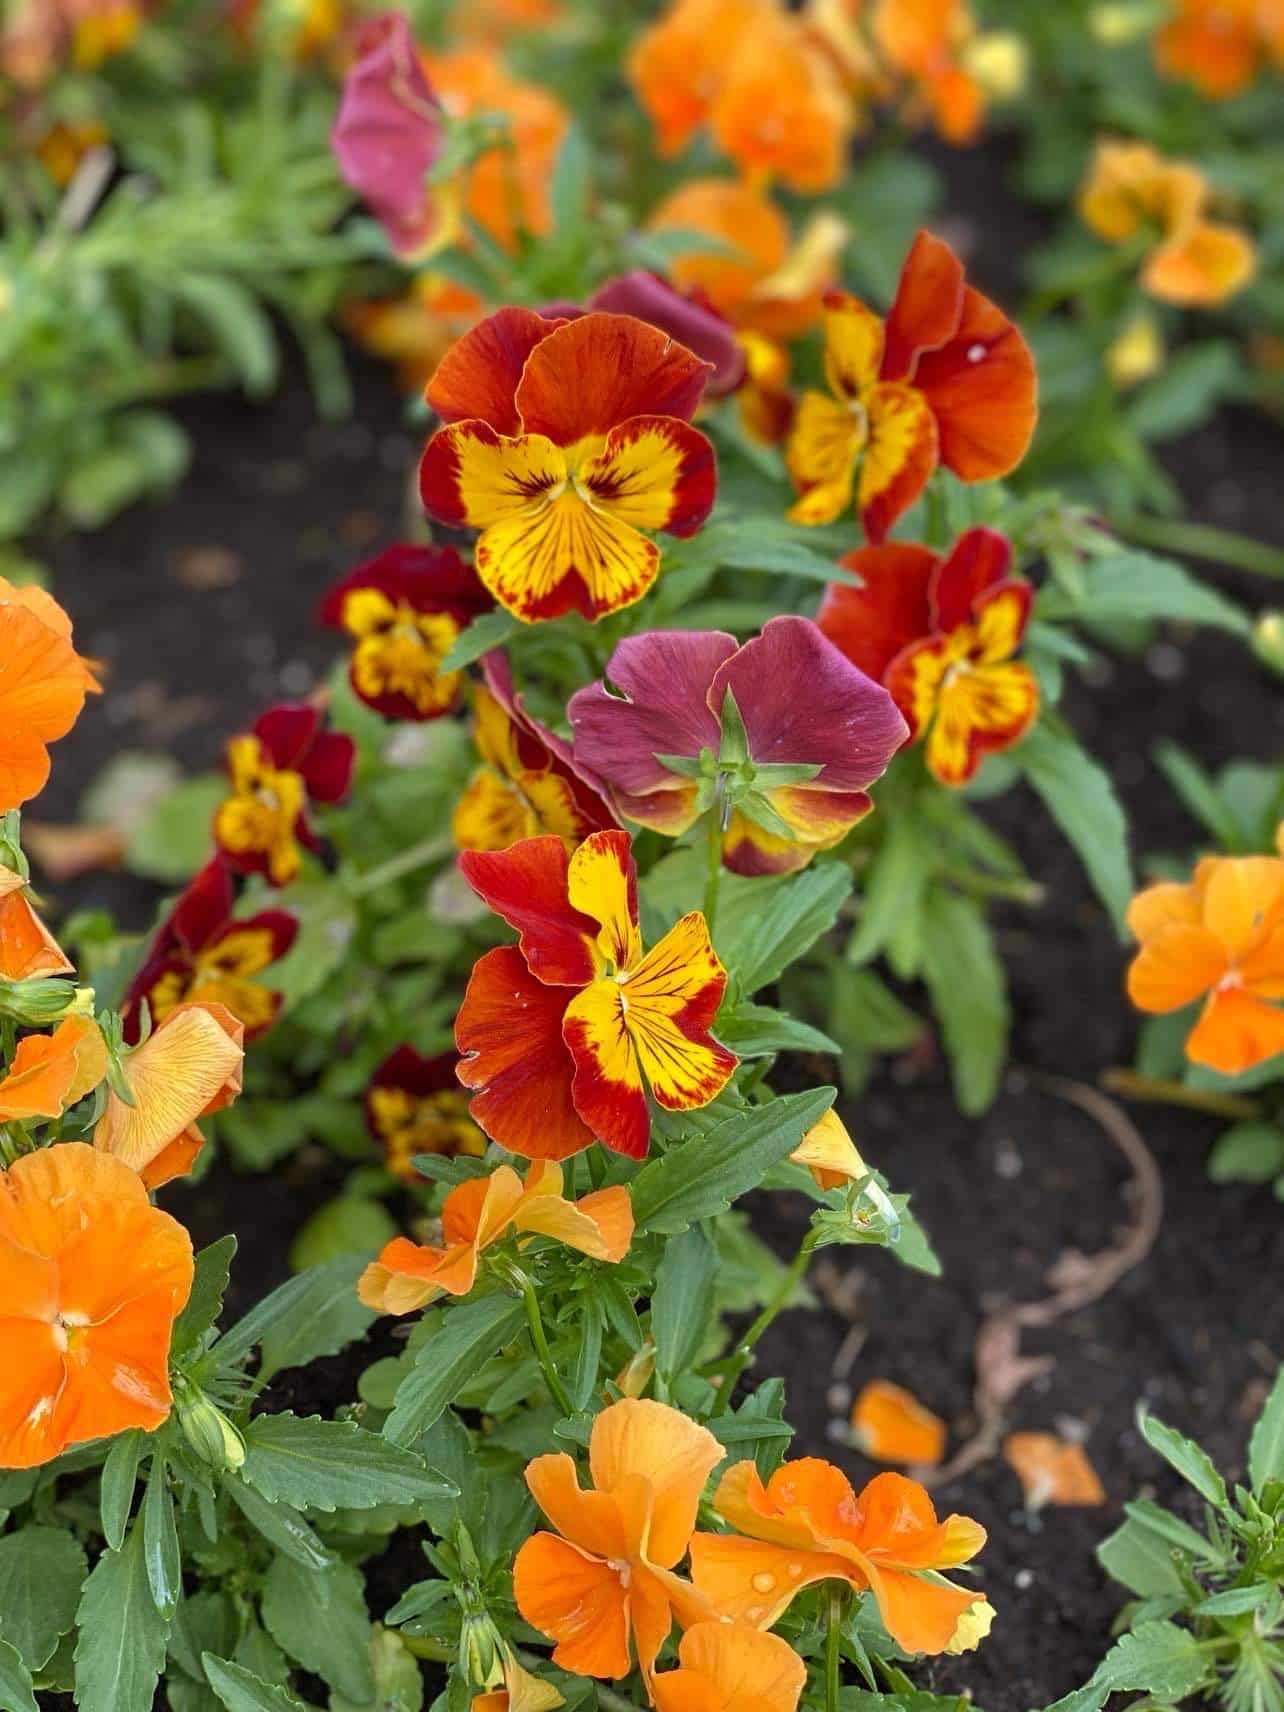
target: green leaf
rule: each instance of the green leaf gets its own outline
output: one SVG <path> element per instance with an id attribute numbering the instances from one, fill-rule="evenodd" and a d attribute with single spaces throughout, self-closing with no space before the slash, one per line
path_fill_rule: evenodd
<path id="1" fill-rule="evenodd" d="M 830 1087 L 779 1097 L 749 1111 L 732 1113 L 707 1132 L 694 1137 L 644 1166 L 632 1185 L 633 1208 L 637 1230 L 677 1235 L 699 1220 L 724 1211 L 734 1201 L 759 1184 L 771 1168 L 789 1156 L 804 1135 L 832 1105 L 836 1090 Z"/>
<path id="2" fill-rule="evenodd" d="M 917 814 L 909 806 L 893 811 L 884 827 L 882 840 L 863 886 L 857 928 L 846 948 L 847 961 L 859 965 L 870 961 L 886 946 L 893 971 L 904 980 L 914 977 L 920 970 L 924 932 L 924 908 L 932 875 L 940 856 L 938 840 L 930 835 Z"/>
<path id="3" fill-rule="evenodd" d="M 306 1568 L 323 1569 L 332 1561 L 332 1555 L 306 1521 L 296 1510 L 280 1502 L 270 1503 L 237 1475 L 229 1474 L 224 1477 L 223 1488 L 257 1532 L 280 1553 L 292 1558 Z"/>
<path id="4" fill-rule="evenodd" d="M 185 883 L 208 859 L 210 847 L 210 828 L 217 806 L 227 794 L 227 782 L 221 776 L 210 774 L 188 779 L 164 795 L 134 828 L 126 843 L 125 866 L 133 873 L 167 884 Z"/>
<path id="5" fill-rule="evenodd" d="M 961 1109 L 970 1116 L 985 1111 L 995 1098 L 1007 1055 L 1010 1016 L 1005 975 L 985 913 L 976 902 L 938 887 L 929 894 L 924 914 L 923 973 L 949 1056 L 955 1092 Z"/>
<path id="6" fill-rule="evenodd" d="M 413 1505 L 458 1495 L 456 1489 L 429 1470 L 417 1455 L 352 1423 L 282 1414 L 256 1416 L 245 1429 L 247 1453 L 241 1476 L 271 1503 L 283 1501 L 297 1508 L 327 1511 L 370 1508 L 379 1505 Z"/>
<path id="7" fill-rule="evenodd" d="M 1249 1448 L 1249 1475 L 1254 1492 L 1259 1494 L 1269 1480 L 1284 1480 L 1284 1367 L 1281 1367 L 1252 1432 Z"/>
<path id="8" fill-rule="evenodd" d="M 718 952 L 746 995 L 776 980 L 788 966 L 802 957 L 820 937 L 832 927 L 853 886 L 853 875 L 844 863 L 819 861 L 787 879 L 743 880 L 736 886 L 724 874 L 714 936 Z"/>
<path id="9" fill-rule="evenodd" d="M 100 1479 L 100 1513 L 103 1532 L 110 1550 L 119 1550 L 123 1544 L 131 1511 L 140 1459 L 144 1448 L 144 1439 L 141 1430 L 135 1429 L 120 1435 L 114 1439 L 105 1461 Z"/>
<path id="10" fill-rule="evenodd" d="M 1112 1647 L 1094 1674 L 1093 1682 L 1109 1692 L 1142 1691 L 1163 1704 L 1172 1705 L 1197 1691 L 1213 1667 L 1192 1633 L 1167 1620 L 1141 1623 Z"/>
<path id="11" fill-rule="evenodd" d="M 1183 1596 L 1184 1584 L 1174 1564 L 1172 1545 L 1134 1519 L 1130 1518 L 1096 1548 L 1096 1556 L 1103 1569 L 1117 1581 L 1139 1597 Z"/>
<path id="12" fill-rule="evenodd" d="M 1222 1133 L 1209 1156 L 1207 1166 L 1209 1177 L 1216 1182 L 1240 1181 L 1260 1184 L 1272 1181 L 1284 1168 L 1284 1132 L 1274 1124 L 1259 1121 L 1237 1123 Z"/>
<path id="13" fill-rule="evenodd" d="M 7 1641 L 0 1637 L 0 1712 L 41 1712 L 36 1702 L 30 1672 L 15 1648 Z"/>
<path id="14" fill-rule="evenodd" d="M 396 1444 L 407 1444 L 432 1425 L 484 1363 L 516 1336 L 525 1319 L 522 1302 L 504 1293 L 497 1293 L 455 1306 L 444 1315 L 442 1325 L 416 1352 L 415 1363 L 397 1390 L 394 1406 L 383 1431 Z"/>
<path id="15" fill-rule="evenodd" d="M 517 620 L 505 611 L 496 610 L 479 616 L 457 638 L 454 644 L 442 660 L 438 669 L 442 673 L 459 670 L 475 662 L 484 654 L 508 641 L 519 627 Z"/>
<path id="16" fill-rule="evenodd" d="M 1158 441 L 1174 438 L 1200 426 L 1223 399 L 1235 390 L 1240 367 L 1235 345 L 1229 340 L 1208 340 L 1176 352 L 1166 363 L 1162 371 L 1138 390 L 1127 411 L 1128 424 L 1143 440 Z"/>
<path id="17" fill-rule="evenodd" d="M 78 1637 L 75 1652 L 75 1679 L 77 1712 L 151 1712 L 156 1684 L 165 1661 L 170 1619 L 157 1608 L 149 1583 L 141 1524 L 135 1522 L 121 1551 L 104 1551 L 85 1583 L 77 1615 Z"/>
<path id="18" fill-rule="evenodd" d="M 1155 761 L 1189 813 L 1228 851 L 1241 849 L 1241 830 L 1228 804 L 1224 802 L 1216 784 L 1199 762 L 1177 744 L 1165 741 L 1156 748 Z"/>
<path id="19" fill-rule="evenodd" d="M 718 1038 L 742 1059 L 788 1051 L 838 1054 L 841 1050 L 840 1044 L 818 1029 L 770 1007 L 743 1003 L 720 1013 L 717 1025 Z"/>
<path id="20" fill-rule="evenodd" d="M 1191 1485 L 1216 1509 L 1226 1512 L 1230 1507 L 1224 1482 L 1208 1454 L 1197 1444 L 1147 1412 L 1144 1406 L 1138 1409 L 1137 1425 L 1146 1441 Z"/>
<path id="21" fill-rule="evenodd" d="M 1089 622 L 1095 632 L 1122 624 L 1158 621 L 1179 621 L 1224 629 L 1247 637 L 1252 625 L 1247 614 L 1213 587 L 1204 584 L 1176 562 L 1141 550 L 1122 550 L 1090 561 L 1082 568 L 1080 589 L 1075 596 L 1054 583 L 1039 594 L 1037 609 L 1040 620 L 1062 620 L 1074 616 Z"/>
<path id="22" fill-rule="evenodd" d="M 211 1688 L 227 1712 L 303 1712 L 302 1703 L 284 1688 L 269 1683 L 233 1661 L 219 1658 L 207 1652 L 202 1655 L 202 1665 Z"/>
<path id="23" fill-rule="evenodd" d="M 1125 937 L 1124 916 L 1133 891 L 1126 820 L 1107 773 L 1081 749 L 1064 728 L 1044 717 L 1013 752 L 1019 767 L 1080 857 L 1097 892 L 1112 917 L 1121 939 Z"/>
<path id="24" fill-rule="evenodd" d="M 593 190 L 593 155 L 583 129 L 573 120 L 567 127 L 554 167 L 549 193 L 553 229 L 559 238 L 576 234 L 588 213 Z"/>
<path id="25" fill-rule="evenodd" d="M 38 1673 L 53 1655 L 62 1636 L 72 1630 L 87 1567 L 85 1555 L 74 1536 L 64 1529 L 33 1524 L 0 1537 L 0 1635 L 17 1651 L 29 1672 Z"/>
<path id="26" fill-rule="evenodd" d="M 243 1359 L 257 1344 L 261 1344 L 260 1385 L 283 1368 L 304 1365 L 323 1356 L 334 1354 L 365 1334 L 375 1316 L 356 1297 L 356 1283 L 366 1264 L 366 1257 L 346 1254 L 298 1275 L 270 1294 L 218 1340 L 213 1349 L 221 1365 L 231 1365 Z"/>
<path id="27" fill-rule="evenodd" d="M 231 1265 L 237 1250 L 236 1235 L 228 1234 L 202 1249 L 196 1257 L 193 1287 L 187 1303 L 175 1323 L 171 1346 L 171 1356 L 176 1359 L 194 1349 L 217 1320 L 229 1282 Z"/>
<path id="28" fill-rule="evenodd" d="M 309 1570 L 287 1556 L 275 1557 L 263 1585 L 262 1615 L 265 1626 L 278 1645 L 299 1664 L 323 1678 L 334 1691 L 364 1704 L 373 1698 L 374 1684 L 369 1654 L 371 1626 L 365 1603 L 363 1577 L 353 1566 L 335 1561 L 322 1570 Z"/>
<path id="29" fill-rule="evenodd" d="M 853 575 L 838 563 L 837 551 L 826 553 L 819 544 L 825 537 L 812 529 L 790 522 L 773 511 L 746 516 L 721 516 L 705 528 L 695 540 L 694 550 L 719 567 L 775 575 L 792 575 L 823 583 L 853 583 Z"/>
<path id="30" fill-rule="evenodd" d="M 379 1251 L 400 1229 L 381 1202 L 353 1193 L 342 1193 L 319 1208 L 301 1227 L 290 1246 L 289 1256 L 291 1266 L 301 1271 L 342 1255 L 356 1253 L 368 1258 Z"/>
<path id="31" fill-rule="evenodd" d="M 158 1450 L 153 1456 L 141 1513 L 144 1539 L 144 1553 L 149 1583 L 156 1605 L 167 1617 L 172 1615 L 181 1591 L 181 1557 L 165 1459 Z"/>
<path id="32" fill-rule="evenodd" d="M 693 1226 L 666 1244 L 657 1270 L 651 1301 L 651 1329 L 656 1348 L 656 1365 L 661 1376 L 670 1383 L 692 1366 L 705 1340 L 714 1311 L 714 1283 L 718 1268 L 718 1254 L 700 1226 Z"/>
<path id="33" fill-rule="evenodd" d="M 169 281 L 175 296 L 199 317 L 211 336 L 214 347 L 236 371 L 247 394 L 264 397 L 275 385 L 278 369 L 278 350 L 270 319 L 249 290 L 227 275 L 198 274 L 179 268 Z"/>

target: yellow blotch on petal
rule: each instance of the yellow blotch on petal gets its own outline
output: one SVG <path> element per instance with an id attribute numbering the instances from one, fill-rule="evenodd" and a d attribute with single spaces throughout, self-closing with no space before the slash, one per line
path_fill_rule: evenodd
<path id="1" fill-rule="evenodd" d="M 273 884 L 284 885 L 296 877 L 301 863 L 295 828 L 308 803 L 303 777 L 292 770 L 276 768 L 258 737 L 248 734 L 233 738 L 226 747 L 233 793 L 218 806 L 213 827 L 217 843 L 231 855 L 263 857 Z"/>

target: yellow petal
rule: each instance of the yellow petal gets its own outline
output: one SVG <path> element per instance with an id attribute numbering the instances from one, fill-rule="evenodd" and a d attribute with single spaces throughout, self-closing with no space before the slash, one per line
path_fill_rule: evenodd
<path id="1" fill-rule="evenodd" d="M 93 1144 L 141 1173 L 200 1117 L 226 1103 L 239 1092 L 243 1053 L 243 1026 L 220 1006 L 182 1005 L 127 1059 L 125 1069 L 135 1104 L 130 1108 L 113 1093 L 94 1133 Z"/>

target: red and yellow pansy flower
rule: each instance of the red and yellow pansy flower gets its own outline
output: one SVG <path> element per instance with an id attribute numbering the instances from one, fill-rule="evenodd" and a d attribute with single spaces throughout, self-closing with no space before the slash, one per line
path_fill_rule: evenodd
<path id="1" fill-rule="evenodd" d="M 247 1041 L 258 1037 L 277 1019 L 283 996 L 255 979 L 288 953 L 297 936 L 298 920 L 285 910 L 269 909 L 244 918 L 234 918 L 235 886 L 225 863 L 215 858 L 194 877 L 157 932 L 148 956 L 128 989 L 122 1008 L 126 1040 L 138 1041 L 144 1000 L 153 1026 L 165 1021 L 181 1003 L 195 1002 L 221 1005 L 242 1024 Z"/>
<path id="2" fill-rule="evenodd" d="M 596 782 L 566 742 L 526 712 L 521 697 L 514 691 L 506 659 L 494 651 L 483 659 L 483 682 L 473 688 L 474 741 L 482 761 L 455 807 L 452 824 L 454 840 L 461 850 L 495 851 L 544 832 L 558 835 L 572 848 L 591 833 L 619 824 Z"/>
<path id="3" fill-rule="evenodd" d="M 857 1494 L 843 1471 L 822 1459 L 806 1458 L 783 1463 L 764 1484 L 753 1461 L 738 1462 L 723 1475 L 713 1499 L 714 1510 L 737 1534 L 697 1533 L 691 1541 L 692 1580 L 722 1616 L 763 1628 L 772 1626 L 803 1588 L 836 1578 L 873 1593 L 883 1624 L 895 1642 L 909 1652 L 939 1653 L 948 1650 L 964 1617 L 983 1596 L 940 1579 L 939 1572 L 967 1563 L 982 1549 L 987 1535 L 977 1522 L 957 1514 L 940 1521 L 924 1487 L 896 1473 L 880 1473 Z"/>
<path id="4" fill-rule="evenodd" d="M 363 1273 L 357 1289 L 363 1303 L 381 1313 L 402 1314 L 420 1309 L 444 1295 L 466 1296 L 475 1284 L 481 1253 L 512 1231 L 528 1241 L 536 1236 L 548 1237 L 604 1263 L 617 1264 L 629 1250 L 633 1234 L 633 1213 L 628 1189 L 617 1184 L 573 1201 L 564 1196 L 562 1167 L 544 1158 L 530 1164 L 524 1183 L 510 1166 L 501 1165 L 488 1175 L 460 1183 L 446 1196 L 442 1210 L 443 1247 L 419 1245 L 406 1238 L 394 1238 Z"/>
<path id="5" fill-rule="evenodd" d="M 593 1421 L 588 1452 L 593 1489 L 582 1489 L 574 1460 L 566 1453 L 538 1456 L 526 1468 L 526 1484 L 555 1532 L 537 1531 L 518 1551 L 513 1570 L 514 1597 L 523 1619 L 557 1642 L 552 1662 L 579 1675 L 619 1679 L 629 1674 L 633 1653 L 649 1685 L 656 1659 L 670 1633 L 675 1615 L 684 1629 L 717 1618 L 709 1602 L 673 1571 L 688 1548 L 706 1480 L 726 1453 L 714 1435 L 673 1408 L 659 1402 L 626 1398 L 602 1410 Z"/>
<path id="6" fill-rule="evenodd" d="M 239 873 L 260 872 L 274 885 L 286 885 L 296 877 L 301 865 L 301 847 L 315 852 L 322 847 L 307 815 L 310 803 L 332 804 L 341 801 L 349 789 L 355 756 L 353 741 L 345 735 L 323 731 L 323 712 L 309 704 L 280 704 L 261 715 L 249 732 L 230 739 L 225 758 L 233 790 L 215 811 L 214 838 L 225 861 Z"/>
<path id="7" fill-rule="evenodd" d="M 727 982 L 700 912 L 685 915 L 648 953 L 643 950 L 639 928 L 636 873 L 627 832 L 593 833 L 569 857 L 562 839 L 549 836 L 524 841 L 499 854 L 462 854 L 460 866 L 477 894 L 519 933 L 519 945 L 496 948 L 478 959 L 456 1021 L 460 1081 L 475 1091 L 470 1110 L 487 1135 L 511 1151 L 532 1158 L 564 1158 L 599 1140 L 613 1150 L 640 1159 L 647 1151 L 651 1131 L 646 1089 L 667 1110 L 689 1110 L 707 1105 L 729 1081 L 738 1060 L 710 1034 Z"/>
<path id="8" fill-rule="evenodd" d="M 1019 331 L 990 300 L 966 284 L 963 265 L 945 243 L 920 231 L 909 253 L 886 321 L 849 293 L 830 293 L 825 302 L 825 392 L 810 389 L 802 397 L 786 453 L 788 468 L 801 496 L 789 515 L 802 524 L 830 523 L 847 509 L 853 497 L 870 541 L 880 541 L 919 496 L 939 464 L 967 483 L 1004 476 L 1021 461 L 1035 429 L 1037 384 L 1033 358 Z"/>
<path id="9" fill-rule="evenodd" d="M 321 623 L 346 632 L 354 641 L 348 682 L 359 699 L 388 720 L 423 721 L 452 712 L 462 696 L 463 673 L 441 671 L 441 664 L 462 631 L 477 615 L 493 605 L 471 570 L 452 547 L 394 545 L 355 570 L 330 591 L 320 609 Z"/>
<path id="10" fill-rule="evenodd" d="M 717 492 L 713 446 L 690 423 L 712 369 L 660 331 L 632 317 L 593 312 L 570 321 L 549 320 L 531 310 L 509 307 L 483 321 L 447 353 L 428 388 L 428 400 L 447 424 L 431 437 L 420 468 L 420 490 L 426 510 L 444 523 L 481 530 L 474 553 L 478 575 L 499 603 L 525 623 L 578 611 L 592 621 L 633 603 L 647 592 L 658 573 L 660 550 L 644 531 L 691 535 L 707 520 Z"/>
<path id="11" fill-rule="evenodd" d="M 87 693 L 101 690 L 91 664 L 75 652 L 70 618 L 52 597 L 37 587 L 16 587 L 0 576 L 0 658 L 5 666 L 0 679 L 0 813 L 22 806 L 44 788 L 50 773 L 48 745 L 68 734 L 79 717 Z"/>
<path id="12" fill-rule="evenodd" d="M 468 1097 L 456 1077 L 457 1054 L 451 1051 L 428 1058 L 407 1044 L 394 1050 L 376 1069 L 364 1095 L 367 1124 L 374 1139 L 380 1143 L 388 1171 L 405 1182 L 421 1182 L 412 1162 L 417 1154 L 480 1157 L 485 1151 L 486 1137 L 467 1114 Z"/>
<path id="13" fill-rule="evenodd" d="M 168 1416 L 171 1405 L 168 1356 L 174 1320 L 189 1298 L 193 1276 L 192 1244 L 181 1224 L 151 1205 L 141 1179 L 123 1163 L 82 1143 L 60 1143 L 23 1157 L 0 1174 L 0 1273 L 5 1281 L 0 1311 L 0 1366 L 7 1377 L 0 1399 L 0 1468 L 30 1468 L 51 1462 L 69 1446 L 136 1428 L 152 1431 Z"/>
<path id="14" fill-rule="evenodd" d="M 910 725 L 912 735 L 924 741 L 927 767 L 941 783 L 960 787 L 974 776 L 985 756 L 1011 747 L 1023 737 L 1037 716 L 1040 702 L 1037 680 L 1025 662 L 1014 659 L 1028 622 L 1032 593 L 1030 585 L 1010 575 L 1011 547 L 1004 537 L 989 529 L 968 530 L 944 559 L 919 545 L 895 543 L 859 549 L 842 562 L 859 575 L 863 586 L 830 585 L 816 622 L 846 656 L 885 684 Z"/>

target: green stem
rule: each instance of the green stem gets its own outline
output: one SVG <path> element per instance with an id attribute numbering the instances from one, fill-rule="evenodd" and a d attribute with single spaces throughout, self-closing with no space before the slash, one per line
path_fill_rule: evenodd
<path id="1" fill-rule="evenodd" d="M 1046 890 L 1041 884 L 1022 877 L 995 875 L 973 870 L 946 867 L 942 876 L 959 889 L 977 897 L 1007 900 L 1030 906 L 1042 904 L 1046 896 Z"/>
<path id="2" fill-rule="evenodd" d="M 1116 525 L 1118 533 L 1124 538 L 1138 544 L 1277 579 L 1284 579 L 1284 550 L 1246 536 L 1209 525 L 1178 519 L 1165 519 L 1138 515 Z"/>
<path id="3" fill-rule="evenodd" d="M 544 1327 L 539 1303 L 532 1280 L 519 1266 L 510 1263 L 505 1270 L 512 1281 L 520 1290 L 523 1297 L 530 1334 L 537 1358 L 553 1398 L 565 1416 L 575 1412 L 573 1403 L 563 1384 L 554 1364 Z"/>
<path id="4" fill-rule="evenodd" d="M 426 839 L 362 874 L 355 875 L 346 881 L 345 889 L 350 897 L 356 899 L 366 896 L 384 886 L 400 879 L 440 857 L 443 852 L 441 834 L 435 834 L 430 838 Z"/>
<path id="5" fill-rule="evenodd" d="M 707 862 L 706 879 L 703 903 L 703 912 L 710 934 L 713 933 L 719 893 L 722 868 L 722 849 L 721 792 L 708 811 L 707 824 Z"/>
<path id="6" fill-rule="evenodd" d="M 1170 1105 L 1236 1121 L 1252 1121 L 1264 1116 L 1264 1108 L 1261 1102 L 1234 1095 L 1194 1089 L 1175 1079 L 1151 1077 L 1124 1067 L 1109 1068 L 1101 1074 L 1100 1081 L 1106 1090 L 1134 1100 Z"/>
<path id="7" fill-rule="evenodd" d="M 845 1593 L 840 1584 L 831 1583 L 828 1590 L 827 1621 L 825 1655 L 825 1698 L 826 1712 L 838 1712 L 841 1681 L 841 1658 L 840 1649 L 841 1627 L 845 1604 Z"/>
<path id="8" fill-rule="evenodd" d="M 729 1407 L 737 1382 L 749 1364 L 754 1348 L 788 1302 L 805 1274 L 814 1246 L 815 1232 L 809 1228 L 779 1286 L 742 1338 L 728 1364 L 726 1376 L 720 1387 L 712 1415 L 722 1415 Z"/>

